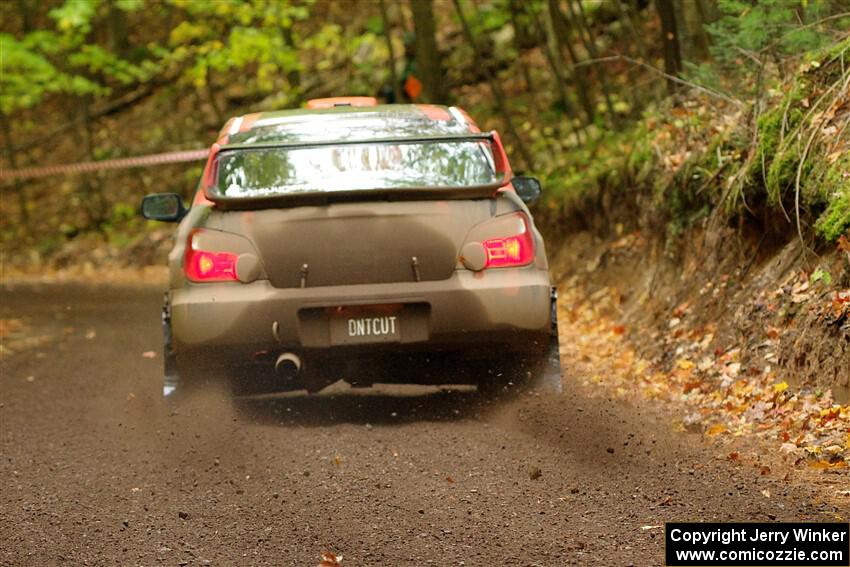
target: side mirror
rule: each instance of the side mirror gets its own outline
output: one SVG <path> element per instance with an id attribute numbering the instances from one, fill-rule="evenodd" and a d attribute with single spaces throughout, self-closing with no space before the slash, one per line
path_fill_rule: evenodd
<path id="1" fill-rule="evenodd" d="M 185 215 L 187 211 L 180 196 L 175 193 L 160 193 L 148 195 L 143 198 L 141 209 L 142 215 L 145 219 L 167 222 L 179 222 Z"/>
<path id="2" fill-rule="evenodd" d="M 529 205 L 537 201 L 541 194 L 542 188 L 539 180 L 536 178 L 528 176 L 516 176 L 511 181 L 514 188 L 517 194 L 523 202 Z"/>

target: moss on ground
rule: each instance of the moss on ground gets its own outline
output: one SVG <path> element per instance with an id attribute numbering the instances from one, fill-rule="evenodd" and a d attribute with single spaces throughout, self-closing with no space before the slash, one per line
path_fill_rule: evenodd
<path id="1" fill-rule="evenodd" d="M 783 90 L 777 84 L 765 101 L 770 107 L 758 119 L 755 139 L 746 122 L 746 113 L 730 108 L 715 110 L 709 101 L 685 103 L 684 107 L 662 107 L 646 113 L 640 120 L 618 131 L 597 130 L 586 143 L 567 149 L 541 173 L 552 207 L 558 202 L 581 207 L 581 196 L 593 191 L 639 188 L 652 195 L 651 206 L 666 220 L 668 236 L 674 237 L 719 206 L 727 206 L 730 213 L 745 214 L 753 202 L 766 207 L 765 213 L 782 217 L 791 235 L 795 224 L 784 220 L 799 205 L 803 226 L 813 226 L 815 235 L 830 243 L 850 229 L 850 148 L 841 125 L 850 120 L 850 106 L 843 102 L 841 88 L 847 78 L 841 59 L 850 55 L 850 38 L 819 52 L 808 54 L 791 84 Z M 738 111 L 738 120 L 728 125 Z"/>
<path id="2" fill-rule="evenodd" d="M 829 242 L 837 240 L 840 236 L 850 230 L 850 187 L 845 186 L 842 192 L 837 193 L 833 198 L 829 199 L 827 207 L 817 220 L 815 227 L 817 234 Z"/>

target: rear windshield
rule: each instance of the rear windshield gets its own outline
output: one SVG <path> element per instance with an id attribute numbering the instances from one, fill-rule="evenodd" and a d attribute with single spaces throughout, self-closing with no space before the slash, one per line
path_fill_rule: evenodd
<path id="1" fill-rule="evenodd" d="M 412 188 L 454 188 L 495 184 L 501 179 L 495 170 L 493 157 L 489 141 L 391 142 L 346 144 L 297 148 L 267 148 L 223 150 L 218 157 L 218 182 L 212 190 L 212 197 L 243 198 L 274 196 L 310 192 L 332 192 L 356 190 L 378 190 Z"/>

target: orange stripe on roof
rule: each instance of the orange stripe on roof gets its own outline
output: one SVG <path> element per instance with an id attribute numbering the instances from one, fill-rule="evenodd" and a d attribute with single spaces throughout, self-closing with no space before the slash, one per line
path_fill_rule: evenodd
<path id="1" fill-rule="evenodd" d="M 237 118 L 235 116 L 228 119 L 219 131 L 218 134 L 218 139 L 224 138 L 228 133 L 233 123 Z"/>
<path id="2" fill-rule="evenodd" d="M 451 116 L 448 111 L 444 108 L 429 104 L 417 104 L 416 106 L 429 118 L 432 120 L 445 121 L 451 121 Z"/>
<path id="3" fill-rule="evenodd" d="M 262 114 L 261 112 L 245 114 L 239 129 L 239 132 L 244 132 L 250 130 L 254 123 L 259 119 Z"/>

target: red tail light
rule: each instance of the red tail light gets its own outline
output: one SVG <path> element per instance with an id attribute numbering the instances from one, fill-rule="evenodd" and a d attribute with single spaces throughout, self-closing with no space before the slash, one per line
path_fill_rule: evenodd
<path id="1" fill-rule="evenodd" d="M 226 252 L 216 252 L 196 249 L 195 238 L 197 232 L 193 232 L 189 239 L 184 260 L 184 271 L 188 279 L 195 282 L 209 282 L 238 281 L 236 273 L 237 254 Z"/>
<path id="2" fill-rule="evenodd" d="M 522 216 L 523 233 L 503 238 L 495 238 L 484 240 L 482 244 L 487 253 L 486 268 L 518 266 L 527 265 L 533 261 L 535 254 L 533 236 L 529 229 L 527 220 Z"/>

